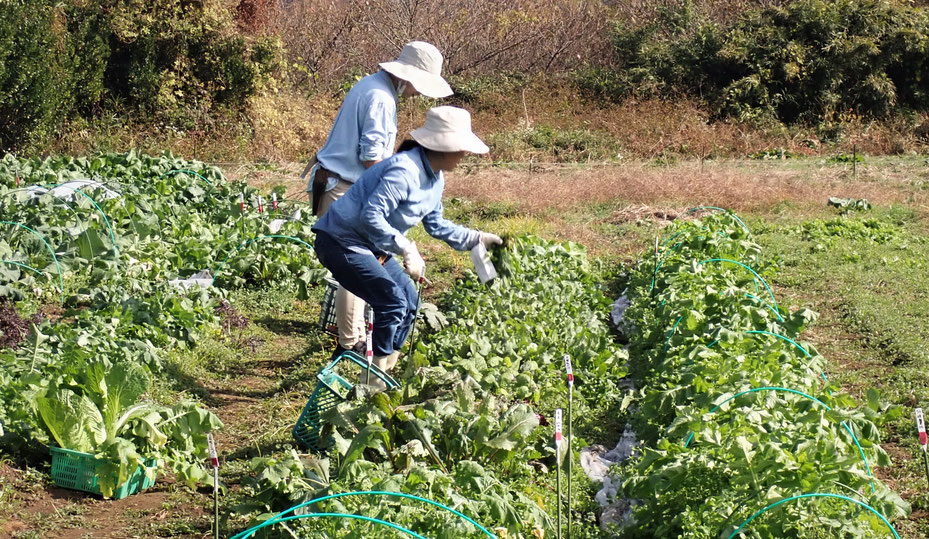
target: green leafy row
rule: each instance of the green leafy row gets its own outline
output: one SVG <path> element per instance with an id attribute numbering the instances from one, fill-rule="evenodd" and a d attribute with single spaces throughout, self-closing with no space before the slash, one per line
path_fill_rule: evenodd
<path id="1" fill-rule="evenodd" d="M 447 319 L 428 314 L 435 327 L 404 361 L 401 390 L 368 396 L 363 392 L 325 413 L 326 422 L 331 425 L 334 444 L 329 454 L 301 463 L 296 455 L 284 460 L 257 459 L 253 464 L 257 475 L 252 485 L 255 503 L 241 511 L 272 511 L 326 494 L 358 490 L 383 490 L 418 495 L 449 505 L 506 537 L 541 537 L 555 534 L 555 460 L 552 411 L 568 404 L 563 355 L 572 357 L 578 385 L 574 394 L 575 430 L 582 436 L 599 436 L 617 420 L 625 391 L 616 384 L 626 373 L 624 351 L 615 343 L 606 319 L 609 304 L 599 287 L 599 275 L 580 246 L 569 243 L 553 243 L 529 236 L 511 239 L 507 248 L 495 254 L 499 278 L 486 287 L 471 273 L 445 296 Z M 319 510 L 337 509 L 389 520 L 429 537 L 445 538 L 475 536 L 476 528 L 441 511 L 425 511 L 413 502 L 362 498 L 351 502 L 318 504 Z M 599 537 L 586 477 L 575 507 L 576 537 Z M 359 527 L 347 536 L 360 537 L 373 532 Z M 313 530 L 324 530 L 324 524 L 313 524 Z M 575 448 L 586 443 L 577 438 Z"/>
<path id="2" fill-rule="evenodd" d="M 311 217 L 304 216 L 300 204 L 284 199 L 283 189 L 275 191 L 279 208 L 273 208 L 272 193 L 261 193 L 241 182 L 228 182 L 217 169 L 169 155 L 149 156 L 132 152 L 81 158 L 59 157 L 25 161 L 8 155 L 0 160 L 0 297 L 16 303 L 0 330 L 23 337 L 0 351 L 0 446 L 14 454 L 40 443 L 91 453 L 106 463 L 100 487 L 107 496 L 144 461 L 156 461 L 147 474 L 169 466 L 182 481 L 192 485 L 208 477 L 204 466 L 207 433 L 221 426 L 217 417 L 188 401 L 166 407 L 144 400 L 150 378 L 162 373 L 164 352 L 194 345 L 201 335 L 220 332 L 219 308 L 229 288 L 257 284 L 286 287 L 302 296 L 326 274 L 309 248 Z M 204 269 L 217 273 L 214 287 L 185 289 L 170 283 Z M 17 313 L 36 313 L 31 330 L 25 331 Z M 258 195 L 265 197 L 266 211 L 258 212 Z"/>
<path id="3" fill-rule="evenodd" d="M 816 314 L 806 309 L 792 311 L 778 303 L 765 278 L 776 274 L 776 264 L 765 260 L 744 225 L 731 213 L 719 213 L 675 224 L 658 244 L 658 249 L 642 258 L 628 276 L 629 308 L 624 312 L 631 364 L 638 390 L 634 427 L 644 444 L 638 457 L 622 467 L 624 497 L 639 500 L 622 530 L 623 537 L 729 537 L 741 524 L 768 505 L 800 495 L 819 493 L 848 497 L 870 506 L 890 519 L 909 513 L 908 505 L 874 476 L 874 466 L 890 463 L 879 443 L 879 423 L 901 413 L 882 404 L 875 392 L 869 392 L 867 405 L 860 407 L 827 378 L 825 359 L 799 335 Z M 884 521 L 849 501 L 833 497 L 813 501 L 805 499 L 759 516 L 740 532 L 750 537 L 886 537 L 889 532 Z"/>

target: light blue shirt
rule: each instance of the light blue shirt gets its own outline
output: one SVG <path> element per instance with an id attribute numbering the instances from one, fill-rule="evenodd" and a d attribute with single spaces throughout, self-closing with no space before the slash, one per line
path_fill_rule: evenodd
<path id="1" fill-rule="evenodd" d="M 344 99 L 325 145 L 317 152 L 317 158 L 322 167 L 339 175 L 343 179 L 350 182 L 356 181 L 366 169 L 362 162 L 381 160 L 388 157 L 393 153 L 398 129 L 396 116 L 398 96 L 388 73 L 383 70 L 363 78 L 353 86 Z"/>
<path id="2" fill-rule="evenodd" d="M 324 231 L 346 248 L 356 252 L 401 253 L 411 243 L 404 233 L 420 222 L 431 236 L 444 241 L 456 250 L 470 250 L 480 241 L 480 232 L 456 224 L 443 217 L 443 205 L 441 200 L 444 188 L 444 175 L 433 171 L 421 147 L 393 156 L 369 168 L 342 197 L 333 203 L 328 210 L 313 227 L 313 231 Z"/>

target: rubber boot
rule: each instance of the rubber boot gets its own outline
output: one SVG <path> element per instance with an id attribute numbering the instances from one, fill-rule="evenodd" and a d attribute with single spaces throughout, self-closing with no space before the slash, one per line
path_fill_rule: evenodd
<path id="1" fill-rule="evenodd" d="M 399 356 L 399 351 L 395 351 L 389 355 L 375 356 L 371 362 L 383 372 L 386 373 L 397 364 Z M 382 390 L 387 388 L 387 384 L 372 372 L 368 379 L 368 369 L 362 369 L 361 376 L 361 382 Z"/>

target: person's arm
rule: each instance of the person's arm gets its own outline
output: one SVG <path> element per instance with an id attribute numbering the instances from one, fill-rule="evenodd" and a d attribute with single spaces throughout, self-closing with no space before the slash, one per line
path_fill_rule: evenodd
<path id="1" fill-rule="evenodd" d="M 365 168 L 369 168 L 389 156 L 393 153 L 392 142 L 395 138 L 397 130 L 396 121 L 396 103 L 391 99 L 381 99 L 379 95 L 375 97 L 362 111 L 361 132 L 358 147 L 358 158 Z"/>
<path id="2" fill-rule="evenodd" d="M 444 207 L 440 200 L 435 209 L 424 217 L 422 221 L 424 228 L 428 234 L 437 239 L 444 241 L 454 249 L 461 251 L 472 249 L 481 239 L 481 232 L 457 224 L 443 217 Z"/>

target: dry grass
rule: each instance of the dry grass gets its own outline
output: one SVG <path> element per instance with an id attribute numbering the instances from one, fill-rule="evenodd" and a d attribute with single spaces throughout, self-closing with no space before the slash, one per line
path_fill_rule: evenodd
<path id="1" fill-rule="evenodd" d="M 889 204 L 907 201 L 925 205 L 929 200 L 929 196 L 914 186 L 907 171 L 881 168 L 872 172 L 864 170 L 857 181 L 851 180 L 849 171 L 843 167 L 808 168 L 784 165 L 767 165 L 755 162 L 735 161 L 702 165 L 698 162 L 688 162 L 672 167 L 658 167 L 642 163 L 633 163 L 625 166 L 584 169 L 550 169 L 534 172 L 488 168 L 469 175 L 450 175 L 446 195 L 462 197 L 481 202 L 499 201 L 515 204 L 520 210 L 541 215 L 549 210 L 564 211 L 577 207 L 621 201 L 633 205 L 659 205 L 681 208 L 703 204 L 723 206 L 735 210 L 764 211 L 784 202 L 822 205 L 831 196 L 866 198 L 877 204 Z"/>

